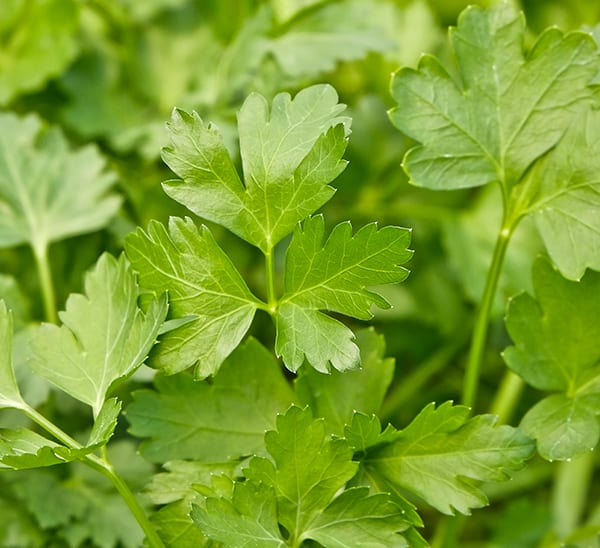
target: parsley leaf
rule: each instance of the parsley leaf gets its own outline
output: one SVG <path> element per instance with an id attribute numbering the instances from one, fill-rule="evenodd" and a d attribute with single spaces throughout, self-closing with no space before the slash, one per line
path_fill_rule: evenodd
<path id="1" fill-rule="evenodd" d="M 199 230 L 190 219 L 170 218 L 168 230 L 155 220 L 151 222 L 146 232 L 139 228 L 125 239 L 126 252 L 134 267 L 138 271 L 142 287 L 157 293 L 167 290 L 169 294 L 170 318 L 185 319 L 183 324 L 161 336 L 159 345 L 151 355 L 150 364 L 172 374 L 195 365 L 195 375 L 199 380 L 215 373 L 225 359 L 239 343 L 251 324 L 256 309 L 260 302 L 251 292 L 231 261 L 215 241 L 209 229 L 203 225 Z"/>
<path id="2" fill-rule="evenodd" d="M 193 459 L 206 462 L 219 462 L 249 454 L 261 447 L 265 430 L 272 427 L 275 414 L 289 406 L 294 397 L 276 361 L 270 353 L 254 339 L 249 339 L 232 353 L 212 382 L 198 382 L 184 374 L 167 377 L 157 375 L 155 380 L 156 390 L 142 390 L 134 392 L 134 399 L 125 412 L 131 425 L 130 432 L 136 436 L 149 438 L 141 444 L 141 453 L 151 461 L 162 462 L 174 459 Z"/>
<path id="3" fill-rule="evenodd" d="M 534 449 L 532 441 L 519 430 L 508 426 L 495 426 L 496 417 L 492 415 L 479 415 L 469 419 L 469 408 L 464 406 L 453 406 L 449 401 L 436 408 L 434 404 L 427 405 L 415 419 L 404 429 L 398 432 L 391 442 L 369 449 L 361 464 L 368 476 L 378 478 L 378 483 L 393 491 L 405 489 L 416 494 L 443 513 L 453 514 L 454 510 L 469 515 L 470 509 L 484 506 L 488 501 L 478 486 L 482 481 L 499 481 L 507 479 L 509 470 L 516 470 L 522 467 L 526 459 L 530 457 Z"/>
<path id="4" fill-rule="evenodd" d="M 3 342 L 0 345 L 0 409 L 6 407 L 21 407 L 24 403 L 16 381 L 12 361 L 12 338 L 13 334 L 12 321 L 12 314 L 8 311 L 4 300 L 0 300 L 0 340 Z"/>
<path id="5" fill-rule="evenodd" d="M 104 403 L 107 393 L 115 381 L 131 375 L 144 361 L 155 340 L 167 311 L 166 296 L 151 302 L 145 314 L 138 307 L 138 286 L 133 272 L 123 256 L 117 260 L 105 253 L 99 259 L 94 269 L 86 275 L 85 284 L 86 295 L 72 294 L 67 301 L 66 310 L 59 315 L 64 325 L 44 324 L 32 333 L 32 352 L 30 365 L 36 372 L 75 398 L 91 406 L 96 418 Z"/>
<path id="6" fill-rule="evenodd" d="M 600 437 L 600 428 L 597 417 L 600 397 L 600 325 L 598 314 L 600 287 L 600 274 L 589 270 L 580 282 L 567 281 L 544 259 L 539 259 L 534 263 L 533 280 L 536 298 L 524 293 L 512 300 L 508 309 L 506 325 L 509 333 L 515 344 L 504 351 L 504 358 L 509 367 L 535 388 L 554 393 L 531 408 L 523 419 L 522 428 L 537 440 L 539 453 L 549 460 L 573 458 L 596 446 Z"/>
<path id="7" fill-rule="evenodd" d="M 346 326 L 318 311 L 324 309 L 362 319 L 372 318 L 370 309 L 373 304 L 388 309 L 390 304 L 378 293 L 367 290 L 366 286 L 399 282 L 407 277 L 408 271 L 400 266 L 413 255 L 407 247 L 410 240 L 410 231 L 404 228 L 389 226 L 378 230 L 376 223 L 367 224 L 353 235 L 350 223 L 342 223 L 336 226 L 323 244 L 324 224 L 322 215 L 307 218 L 296 230 L 286 255 L 285 276 L 285 291 L 278 310 L 276 350 L 290 370 L 296 371 L 306 359 L 317 371 L 328 372 L 330 362 L 336 370 L 354 369 L 359 363 L 359 350 L 352 340 L 355 336 Z"/>
<path id="8" fill-rule="evenodd" d="M 166 193 L 201 217 L 220 224 L 267 253 L 302 220 L 330 199 L 334 191 L 328 184 L 343 170 L 346 164 L 341 158 L 346 146 L 345 125 L 349 124 L 348 119 L 337 116 L 345 107 L 337 102 L 337 93 L 330 85 L 317 85 L 302 90 L 293 99 L 287 94 L 278 94 L 273 100 L 270 112 L 266 99 L 255 93 L 247 98 L 238 114 L 238 124 L 244 183 L 240 179 L 220 135 L 213 126 L 204 123 L 196 113 L 192 115 L 176 110 L 169 126 L 171 146 L 163 151 L 164 160 L 182 180 L 167 182 L 163 185 Z"/>

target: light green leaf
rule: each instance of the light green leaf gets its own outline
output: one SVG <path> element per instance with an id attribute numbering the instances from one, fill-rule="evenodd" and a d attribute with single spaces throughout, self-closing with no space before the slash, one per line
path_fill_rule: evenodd
<path id="1" fill-rule="evenodd" d="M 139 228 L 125 239 L 126 253 L 140 276 L 140 284 L 144 289 L 159 293 L 166 290 L 169 294 L 170 319 L 189 318 L 186 323 L 162 335 L 158 346 L 151 356 L 150 364 L 170 374 L 195 366 L 195 376 L 200 379 L 216 373 L 225 358 L 234 350 L 248 330 L 260 301 L 251 293 L 243 279 L 231 261 L 218 245 L 207 227 L 203 226 L 199 230 L 190 219 L 170 218 L 168 231 L 162 224 L 152 220 L 146 232 Z"/>
<path id="2" fill-rule="evenodd" d="M 530 184 L 532 194 L 529 207 L 550 257 L 565 277 L 576 280 L 581 279 L 587 267 L 600 271 L 600 219 L 597 213 L 600 207 L 600 111 L 586 108 L 574 121 L 559 144 L 540 162 L 535 165 L 524 184 Z"/>
<path id="3" fill-rule="evenodd" d="M 427 405 L 408 427 L 399 432 L 394 441 L 368 452 L 361 464 L 370 476 L 379 478 L 383 484 L 389 484 L 392 490 L 405 489 L 416 494 L 443 513 L 452 514 L 456 511 L 469 515 L 470 509 L 485 506 L 488 499 L 478 486 L 485 481 L 500 481 L 508 479 L 509 471 L 521 468 L 534 450 L 534 443 L 519 430 L 508 426 L 495 426 L 496 417 L 492 415 L 479 415 L 469 419 L 469 408 L 462 406 L 453 406 L 449 401 L 436 408 L 434 404 Z"/>
<path id="4" fill-rule="evenodd" d="M 7 308 L 11 310 L 12 314 L 14 327 L 15 331 L 20 331 L 30 319 L 29 306 L 29 302 L 19 287 L 17 281 L 13 276 L 0 274 L 0 299 L 4 300 Z"/>
<path id="5" fill-rule="evenodd" d="M 330 548 L 345 548 L 349 546 L 364 546 L 385 548 L 390 547 L 408 547 L 406 540 L 397 533 L 406 530 L 408 525 L 403 511 L 393 502 L 388 494 L 380 493 L 369 496 L 369 489 L 362 487 L 355 487 L 343 492 L 321 513 L 313 521 L 307 530 L 303 532 L 302 537 L 316 541 L 321 545 Z"/>
<path id="6" fill-rule="evenodd" d="M 92 406 L 96 418 L 102 407 L 108 391 L 115 382 L 130 375 L 142 364 L 153 345 L 167 311 L 166 296 L 151 302 L 145 314 L 138 307 L 138 286 L 133 272 L 123 256 L 118 260 L 105 253 L 99 259 L 94 269 L 85 276 L 85 295 L 72 294 L 67 301 L 66 310 L 59 314 L 64 325 L 44 324 L 33 333 L 31 365 L 32 369 L 75 398 Z"/>
<path id="7" fill-rule="evenodd" d="M 333 70 L 338 62 L 359 59 L 370 52 L 391 50 L 394 44 L 386 32 L 385 23 L 390 14 L 384 3 L 361 0 L 348 0 L 334 3 L 323 2 L 319 9 L 313 9 L 286 26 L 285 31 L 268 42 L 268 50 L 278 62 L 283 72 L 294 77 L 313 77 L 318 73 Z M 274 7 L 280 18 L 290 18 L 291 6 L 280 6 L 281 2 L 276 2 Z M 298 11 L 298 2 L 293 2 L 294 10 Z"/>
<path id="8" fill-rule="evenodd" d="M 7 467 L 18 470 L 50 466 L 67 462 L 70 459 L 64 459 L 55 453 L 55 449 L 64 447 L 32 431 L 25 428 L 21 428 L 14 430 L 0 430 L 0 468 Z"/>
<path id="9" fill-rule="evenodd" d="M 586 86 L 598 71 L 598 48 L 590 34 L 579 32 L 564 35 L 554 27 L 543 33 L 528 52 L 524 52 L 525 19 L 509 3 L 500 3 L 486 10 L 476 7 L 467 8 L 460 16 L 457 28 L 450 32 L 451 44 L 458 63 L 458 76 L 453 78 L 433 56 L 423 56 L 417 70 L 402 68 L 392 79 L 392 94 L 399 105 L 390 112 L 391 120 L 398 128 L 421 144 L 409 151 L 404 160 L 404 167 L 413 183 L 433 189 L 447 189 L 473 187 L 497 181 L 508 191 L 521 179 L 528 168 L 559 141 L 580 104 L 591 98 L 592 90 Z"/>
<path id="10" fill-rule="evenodd" d="M 533 265 L 533 281 L 536 298 L 524 293 L 510 301 L 506 323 L 508 331 L 515 344 L 505 350 L 503 355 L 507 365 L 527 382 L 538 389 L 560 393 L 542 400 L 527 413 L 521 426 L 537 440 L 539 453 L 547 459 L 571 459 L 598 443 L 599 432 L 597 403 L 600 393 L 600 323 L 597 318 L 600 304 L 600 273 L 590 271 L 578 282 L 566 280 L 544 259 L 540 258 Z"/>
<path id="11" fill-rule="evenodd" d="M 543 399 L 531 408 L 524 417 L 520 426 L 528 435 L 537 440 L 537 448 L 541 456 L 548 460 L 571 460 L 595 448 L 600 438 L 600 423 L 597 416 L 600 415 L 600 395 L 571 398 L 561 394 L 554 394 Z"/>
<path id="12" fill-rule="evenodd" d="M 375 223 L 364 226 L 353 237 L 350 222 L 337 225 L 324 243 L 324 222 L 321 215 L 309 218 L 297 228 L 286 255 L 285 278 L 285 292 L 278 310 L 276 350 L 290 370 L 296 371 L 306 359 L 317 371 L 328 372 L 330 363 L 337 370 L 356 368 L 359 362 L 359 349 L 353 342 L 353 333 L 341 323 L 321 313 L 320 309 L 336 312 L 362 319 L 372 318 L 371 306 L 376 305 L 382 308 L 389 308 L 388 302 L 379 294 L 366 289 L 367 286 L 400 282 L 406 278 L 408 271 L 399 265 L 405 263 L 413 254 L 407 247 L 410 240 L 410 230 L 391 226 L 378 230 Z"/>
<path id="13" fill-rule="evenodd" d="M 157 376 L 155 380 L 156 391 L 142 390 L 134 393 L 134 400 L 125 412 L 131 425 L 130 432 L 136 436 L 150 438 L 142 443 L 141 452 L 150 461 L 163 462 L 174 459 L 191 459 L 207 462 L 221 462 L 250 454 L 262 447 L 264 432 L 273 427 L 276 413 L 288 407 L 293 400 L 294 396 L 273 356 L 254 339 L 250 339 L 237 349 L 224 363 L 219 373 L 212 382 L 196 382 L 183 373 L 172 377 Z"/>
<path id="14" fill-rule="evenodd" d="M 11 407 L 21 408 L 24 404 L 23 400 L 16 382 L 12 361 L 12 340 L 13 336 L 12 321 L 12 313 L 8 311 L 4 300 L 0 299 L 0 408 Z"/>
<path id="15" fill-rule="evenodd" d="M 382 433 L 381 423 L 376 414 L 368 415 L 358 412 L 353 415 L 351 423 L 345 426 L 344 433 L 345 439 L 355 452 L 364 453 L 376 446 L 389 443 L 398 438 L 398 432 L 390 423 Z"/>
<path id="16" fill-rule="evenodd" d="M 94 423 L 87 445 L 89 447 L 100 447 L 106 445 L 112 436 L 117 425 L 119 415 L 123 404 L 116 398 L 111 398 L 105 401 Z"/>
<path id="17" fill-rule="evenodd" d="M 313 420 L 310 410 L 292 406 L 285 414 L 277 417 L 277 431 L 268 431 L 265 437 L 265 445 L 273 461 L 262 458 L 254 458 L 245 472 L 246 477 L 252 480 L 264 482 L 274 488 L 277 496 L 279 521 L 291 535 L 300 535 L 333 499 L 336 493 L 357 471 L 357 463 L 352 461 L 352 451 L 343 439 L 331 439 L 327 432 L 325 422 L 321 419 Z"/>
<path id="18" fill-rule="evenodd" d="M 102 228 L 119 208 L 120 198 L 109 192 L 114 180 L 113 176 L 106 172 L 104 161 L 95 148 L 90 146 L 71 152 L 65 138 L 58 128 L 44 130 L 39 119 L 32 115 L 22 118 L 9 113 L 0 114 L 0 247 L 8 247 L 28 243 L 38 252 L 45 249 L 50 242 Z"/>
<path id="19" fill-rule="evenodd" d="M 204 123 L 197 114 L 192 115 L 176 110 L 169 126 L 172 143 L 163 153 L 164 160 L 183 180 L 164 183 L 165 192 L 200 216 L 222 225 L 265 252 L 270 253 L 275 244 L 292 231 L 296 224 L 328 201 L 334 191 L 328 184 L 344 169 L 346 163 L 340 159 L 346 147 L 346 131 L 343 124 L 349 124 L 348 119 L 337 116 L 343 109 L 333 88 L 327 85 L 317 85 L 302 90 L 293 99 L 283 92 L 274 98 L 270 110 L 267 101 L 257 93 L 249 95 L 239 113 L 238 123 L 244 182 L 240 181 L 220 135 L 213 126 Z"/>
<path id="20" fill-rule="evenodd" d="M 218 548 L 219 545 L 205 537 L 190 516 L 192 505 L 184 500 L 161 507 L 159 510 L 152 513 L 151 518 L 152 523 L 157 527 L 158 534 L 167 546 L 177 546 L 177 548 Z"/>
<path id="21" fill-rule="evenodd" d="M 366 414 L 377 413 L 382 403 L 386 391 L 393 377 L 394 371 L 394 358 L 385 358 L 385 342 L 383 336 L 378 336 L 372 328 L 359 331 L 357 335 L 357 344 L 361 353 L 361 370 L 340 372 L 332 371 L 330 375 L 325 375 L 312 368 L 303 368 L 295 383 L 295 389 L 300 404 L 309 406 L 315 417 L 324 417 L 331 432 L 341 436 L 344 432 L 344 427 L 352 422 L 354 413 L 358 411 Z"/>
<path id="22" fill-rule="evenodd" d="M 0 11 L 0 31 L 2 38 L 0 45 L 0 104 L 5 105 L 21 93 L 39 89 L 51 78 L 61 73 L 77 53 L 77 43 L 75 34 L 78 26 L 78 8 L 74 0 L 13 0 L 2 4 Z"/>

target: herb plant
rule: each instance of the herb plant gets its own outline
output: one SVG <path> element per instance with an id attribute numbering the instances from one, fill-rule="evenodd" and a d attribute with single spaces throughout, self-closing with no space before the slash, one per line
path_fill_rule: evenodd
<path id="1" fill-rule="evenodd" d="M 166 103 L 197 101 L 201 110 L 173 109 L 161 158 L 172 173 L 162 185 L 170 210 L 144 224 L 145 214 L 124 216 L 117 175 L 123 155 L 108 164 L 96 146 L 73 147 L 59 126 L 48 127 L 37 114 L 0 113 L 0 245 L 15 262 L 30 267 L 38 276 L 0 277 L 0 484 L 18 503 L 0 495 L 0 539 L 8 546 L 325 546 L 439 546 L 472 545 L 515 546 L 592 545 L 600 536 L 600 513 L 592 481 L 600 432 L 600 327 L 598 323 L 600 252 L 598 157 L 600 55 L 594 32 L 547 30 L 528 46 L 524 16 L 509 4 L 466 8 L 449 34 L 452 57 L 424 55 L 416 68 L 402 68 L 392 75 L 390 121 L 404 136 L 387 124 L 385 140 L 404 143 L 402 167 L 415 189 L 478 191 L 473 213 L 461 218 L 445 205 L 439 223 L 464 229 L 485 224 L 496 243 L 483 262 L 487 271 L 471 322 L 463 302 L 436 319 L 446 340 L 418 367 L 406 373 L 386 349 L 399 341 L 421 342 L 414 325 L 396 322 L 413 290 L 419 300 L 419 240 L 408 228 L 366 220 L 340 221 L 335 187 L 346 184 L 354 130 L 363 146 L 360 101 L 348 115 L 331 84 L 301 85 L 301 78 L 332 69 L 337 62 L 392 48 L 389 38 L 364 18 L 360 2 L 276 2 L 256 10 L 227 45 L 213 43 L 202 62 L 214 66 L 217 50 L 225 59 L 215 81 L 174 80 L 181 88 L 153 87 L 149 110 L 163 112 Z M 90 6 L 133 40 L 148 25 L 147 43 L 97 86 L 103 70 L 84 76 L 91 67 L 118 63 L 98 36 L 57 84 L 66 95 L 82 91 L 62 112 L 60 122 L 76 133 L 103 136 L 105 151 L 132 151 L 151 163 L 160 148 L 154 121 L 144 125 L 141 96 L 115 93 L 131 67 L 140 68 L 182 14 L 190 17 L 188 38 L 211 42 L 182 0 L 146 4 L 93 2 Z M 42 32 L 60 41 L 61 55 L 34 78 L 9 69 L 0 80 L 0 101 L 7 102 L 51 77 L 77 53 L 73 31 L 77 11 L 66 10 Z M 79 286 L 55 288 L 51 248 L 59 258 L 65 238 L 90 242 L 103 227 L 106 239 Z M 529 270 L 531 282 L 505 303 L 498 290 L 512 269 Z M 442 267 L 426 280 L 426 298 L 452 302 Z M 39 287 L 43 324 L 31 320 L 30 304 L 19 288 Z M 460 394 L 460 404 L 425 389 L 436 375 L 448 384 L 439 394 Z M 464 378 L 453 390 L 451 366 L 464 360 Z M 230 108 L 240 90 L 246 95 L 233 124 Z M 95 114 L 83 98 L 103 90 Z M 422 195 L 433 203 L 439 194 L 415 194 L 416 227 Z M 495 313 L 499 300 L 506 307 L 505 332 Z M 370 16 L 397 13 L 384 1 Z M 132 191 L 126 205 L 134 210 L 144 202 Z M 399 173 L 400 156 L 389 154 L 392 173 Z M 552 503 L 541 512 L 538 497 L 548 495 Z M 521 251 L 524 266 L 512 261 L 511 251 Z M 381 217 L 394 217 L 395 201 Z M 501 348 L 504 365 L 491 357 Z M 55 304 L 68 292 L 63 311 Z"/>

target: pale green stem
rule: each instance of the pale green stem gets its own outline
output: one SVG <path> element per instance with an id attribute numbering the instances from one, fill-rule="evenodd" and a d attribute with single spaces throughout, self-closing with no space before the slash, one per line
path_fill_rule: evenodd
<path id="1" fill-rule="evenodd" d="M 490 316 L 507 247 L 514 227 L 504 223 L 499 233 L 494 250 L 491 264 L 488 272 L 484 290 L 476 316 L 466 368 L 465 379 L 463 385 L 462 403 L 470 407 L 474 407 L 476 400 L 482 361 L 486 342 Z"/>
<path id="2" fill-rule="evenodd" d="M 125 502 L 146 536 L 149 548 L 165 548 L 164 544 L 158 535 L 153 525 L 149 520 L 145 512 L 126 483 L 113 468 L 106 458 L 101 458 L 93 454 L 87 454 L 82 462 L 101 473 L 109 479 L 117 490 Z M 81 449 L 82 445 L 63 431 L 57 426 L 35 410 L 29 406 L 25 404 L 21 409 L 29 418 L 40 426 L 60 442 L 72 449 Z"/>
<path id="3" fill-rule="evenodd" d="M 271 314 L 275 312 L 277 305 L 277 299 L 275 285 L 275 276 L 274 255 L 272 247 L 269 251 L 265 253 L 265 262 L 267 285 L 267 290 L 268 310 Z"/>
<path id="4" fill-rule="evenodd" d="M 552 497 L 552 508 L 554 528 L 558 538 L 562 540 L 575 530 L 579 524 L 584 510 L 595 462 L 595 455 L 591 451 L 574 460 L 560 462 L 557 467 Z"/>
<path id="5" fill-rule="evenodd" d="M 498 416 L 500 423 L 507 424 L 511 421 L 513 413 L 524 387 L 524 381 L 512 371 L 507 370 L 497 392 L 491 407 L 490 412 Z"/>
<path id="6" fill-rule="evenodd" d="M 56 306 L 56 300 L 54 286 L 52 280 L 50 267 L 47 250 L 47 245 L 45 244 L 33 245 L 32 249 L 36 264 L 40 285 L 44 308 L 45 320 L 52 323 L 58 323 L 58 318 Z"/>

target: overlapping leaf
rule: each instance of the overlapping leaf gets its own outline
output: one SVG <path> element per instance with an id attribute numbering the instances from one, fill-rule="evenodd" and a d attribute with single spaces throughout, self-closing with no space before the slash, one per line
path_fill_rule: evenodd
<path id="1" fill-rule="evenodd" d="M 508 426 L 495 426 L 496 417 L 491 415 L 479 415 L 469 419 L 469 408 L 462 406 L 453 406 L 449 402 L 441 405 L 436 409 L 434 404 L 427 405 L 410 425 L 398 433 L 393 440 L 370 450 L 361 464 L 371 477 L 379 478 L 378 485 L 388 485 L 392 491 L 405 489 L 418 495 L 443 513 L 452 514 L 455 510 L 467 515 L 472 508 L 484 506 L 488 501 L 478 485 L 485 481 L 501 481 L 507 479 L 509 471 L 521 468 L 534 449 L 533 441 L 519 430 Z"/>
<path id="2" fill-rule="evenodd" d="M 504 358 L 508 365 L 527 382 L 538 389 L 558 393 L 541 401 L 529 411 L 523 420 L 523 428 L 537 440 L 540 453 L 548 459 L 562 459 L 571 458 L 594 447 L 600 438 L 600 430 L 597 417 L 600 400 L 600 323 L 597 316 L 600 303 L 600 274 L 590 271 L 578 282 L 566 281 L 545 259 L 537 259 L 533 269 L 533 280 L 536 298 L 524 293 L 511 300 L 506 321 L 507 328 L 515 344 L 504 351 Z"/>
<path id="3" fill-rule="evenodd" d="M 318 310 L 326 310 L 364 319 L 370 319 L 372 304 L 386 309 L 390 306 L 381 295 L 365 288 L 372 285 L 400 282 L 406 278 L 408 271 L 400 266 L 413 255 L 407 247 L 410 240 L 410 230 L 391 226 L 378 229 L 375 223 L 367 225 L 353 235 L 350 223 L 338 224 L 324 243 L 324 222 L 322 216 L 309 217 L 296 231 L 286 254 L 285 289 L 277 315 L 277 334 L 276 349 L 289 369 L 296 371 L 306 359 L 317 371 L 328 372 L 330 363 L 337 370 L 350 369 L 358 365 L 360 356 L 351 331 L 342 324 Z"/>
<path id="4" fill-rule="evenodd" d="M 246 479 L 235 484 L 232 498 L 208 497 L 203 505 L 194 506 L 192 517 L 208 537 L 222 542 L 227 546 L 293 546 L 311 538 L 326 547 L 338 548 L 354 544 L 373 546 L 406 546 L 405 540 L 396 533 L 406 529 L 408 524 L 400 508 L 386 494 L 370 495 L 365 488 L 354 488 L 338 493 L 357 470 L 357 463 L 352 461 L 352 451 L 343 439 L 330 439 L 323 419 L 313 420 L 309 410 L 292 407 L 283 415 L 278 417 L 277 430 L 268 432 L 265 437 L 265 445 L 271 458 L 254 457 L 244 472 Z M 281 536 L 280 524 L 290 535 L 286 540 Z"/>
<path id="5" fill-rule="evenodd" d="M 195 366 L 196 378 L 204 378 L 215 373 L 225 359 L 239 343 L 251 324 L 257 306 L 260 302 L 251 292 L 231 261 L 218 245 L 207 227 L 202 226 L 199 230 L 190 219 L 171 218 L 168 230 L 161 224 L 155 221 L 151 222 L 147 232 L 140 229 L 126 238 L 125 246 L 128 257 L 139 274 L 141 286 L 156 293 L 169 291 L 170 319 L 181 319 L 183 324 L 161 336 L 159 345 L 151 357 L 150 363 L 170 374 Z"/>
<path id="6" fill-rule="evenodd" d="M 249 454 L 261 448 L 265 430 L 272 428 L 276 413 L 288 407 L 293 400 L 293 395 L 272 355 L 255 340 L 251 339 L 238 348 L 225 362 L 213 382 L 195 382 L 191 377 L 184 375 L 169 377 L 157 376 L 155 382 L 157 391 L 143 390 L 134 393 L 134 402 L 127 408 L 126 415 L 131 424 L 131 434 L 149 439 L 142 443 L 141 451 L 148 460 L 165 462 L 174 459 L 192 459 L 205 462 L 220 462 Z"/>
<path id="7" fill-rule="evenodd" d="M 302 90 L 293 99 L 287 94 L 279 94 L 274 98 L 270 109 L 265 99 L 257 94 L 250 94 L 239 112 L 238 124 L 244 179 L 242 184 L 218 131 L 212 126 L 203 122 L 197 114 L 189 114 L 176 110 L 169 126 L 172 145 L 163 152 L 164 160 L 182 180 L 164 183 L 166 193 L 200 216 L 223 225 L 236 234 L 266 252 L 292 230 L 296 224 L 324 204 L 335 191 L 327 185 L 346 167 L 341 158 L 346 146 L 345 125 L 349 120 L 338 116 L 343 109 L 333 88 L 327 85 L 317 85 Z"/>
<path id="8" fill-rule="evenodd" d="M 523 47 L 525 27 L 523 17 L 509 4 L 503 3 L 486 10 L 476 7 L 469 8 L 461 14 L 457 28 L 450 33 L 451 42 L 458 64 L 458 79 L 452 77 L 433 56 L 423 56 L 417 70 L 403 68 L 395 76 L 392 83 L 392 93 L 399 105 L 390 112 L 392 122 L 402 131 L 422 144 L 408 152 L 404 160 L 404 166 L 413 183 L 435 189 L 446 189 L 472 187 L 495 181 L 500 182 L 507 191 L 520 180 L 528 168 L 559 141 L 580 104 L 589 99 L 593 91 L 586 85 L 598 72 L 597 46 L 589 34 L 578 32 L 564 35 L 554 27 L 543 33 L 526 55 Z"/>
<path id="9" fill-rule="evenodd" d="M 109 193 L 115 179 L 105 171 L 105 163 L 95 148 L 87 147 L 74 151 L 70 151 L 62 132 L 56 128 L 43 131 L 40 120 L 32 115 L 22 118 L 6 113 L 0 116 L 0 247 L 7 247 L 27 243 L 37 250 L 44 250 L 50 242 L 67 237 L 96 230 L 104 226 L 119 208 L 120 200 L 116 195 Z"/>
<path id="10" fill-rule="evenodd" d="M 100 412 L 108 391 L 114 382 L 130 375 L 143 363 L 155 341 L 167 311 L 166 299 L 164 295 L 150 303 L 145 314 L 138 307 L 138 286 L 133 272 L 123 256 L 117 260 L 105 253 L 99 259 L 94 269 L 86 276 L 85 285 L 86 295 L 74 294 L 69 297 L 65 311 L 59 314 L 64 325 L 44 324 L 32 334 L 32 353 L 30 365 L 36 372 L 72 396 L 92 406 L 95 417 Z"/>

